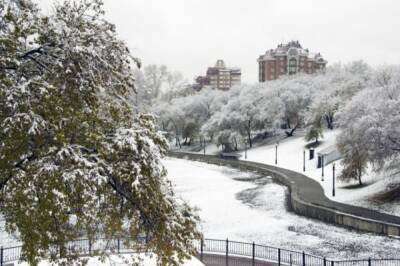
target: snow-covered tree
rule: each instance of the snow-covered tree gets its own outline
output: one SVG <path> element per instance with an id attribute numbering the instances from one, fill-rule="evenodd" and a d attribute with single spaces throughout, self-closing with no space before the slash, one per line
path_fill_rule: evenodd
<path id="1" fill-rule="evenodd" d="M 293 135 L 298 128 L 307 128 L 313 139 L 322 137 L 322 132 L 325 128 L 332 129 L 337 126 L 338 114 L 354 96 L 374 84 L 384 84 L 388 82 L 388 69 L 377 71 L 372 69 L 362 61 L 356 61 L 345 65 L 337 64 L 329 67 L 325 73 L 319 73 L 312 75 L 301 74 L 259 84 L 236 86 L 227 91 L 221 91 L 205 88 L 199 92 L 175 98 L 166 104 L 158 102 L 154 108 L 164 124 L 169 124 L 164 121 L 174 121 L 173 125 L 180 124 L 180 129 L 176 130 L 177 126 L 169 126 L 170 130 L 176 129 L 173 134 L 182 137 L 182 133 L 188 122 L 191 129 L 200 129 L 200 136 L 206 135 L 218 143 L 225 143 L 232 142 L 243 143 L 245 138 L 251 146 L 255 136 L 267 132 L 273 132 L 277 134 L 284 134 L 289 137 Z"/>
<path id="2" fill-rule="evenodd" d="M 49 257 L 52 262 L 69 264 L 74 260 L 84 261 L 78 256 L 78 250 L 71 249 L 70 241 L 83 237 L 92 240 L 101 237 L 107 242 L 119 237 L 124 244 L 157 254 L 160 264 L 179 265 L 188 255 L 194 253 L 193 240 L 200 236 L 196 228 L 197 216 L 190 207 L 175 198 L 161 161 L 167 147 L 166 139 L 156 130 L 152 115 L 134 115 L 128 99 L 134 88 L 134 78 L 132 68 L 140 62 L 131 56 L 125 44 L 116 37 L 115 27 L 103 18 L 102 1 L 67 1 L 55 6 L 55 12 L 49 16 L 42 15 L 30 0 L 10 1 L 0 1 L 0 204 L 8 232 L 17 234 L 23 244 L 22 258 L 35 266 L 42 257 Z"/>
<path id="3" fill-rule="evenodd" d="M 199 137 L 205 135 L 210 132 L 205 133 L 200 131 L 200 127 L 208 121 L 213 113 L 220 109 L 222 105 L 220 102 L 225 97 L 221 97 L 223 92 L 216 90 L 208 89 L 210 90 L 205 89 L 195 94 L 192 94 L 181 97 L 175 98 L 170 101 L 161 101 L 152 109 L 154 113 L 158 115 L 158 124 L 163 130 L 169 132 L 172 137 L 174 135 L 176 146 L 179 146 L 181 138 L 185 138 L 183 144 L 190 145 L 195 137 Z M 208 136 L 212 137 L 212 134 Z"/>
<path id="4" fill-rule="evenodd" d="M 144 67 L 144 69 L 134 69 L 135 84 L 138 90 L 136 94 L 131 97 L 131 102 L 135 105 L 137 105 L 138 110 L 142 112 L 146 111 L 147 112 L 152 110 L 154 106 L 156 106 L 165 102 L 169 102 L 173 99 L 179 97 L 183 97 L 194 93 L 194 90 L 189 87 L 188 83 L 180 72 L 176 71 L 171 72 L 164 64 L 160 66 L 152 64 Z"/>
<path id="5" fill-rule="evenodd" d="M 340 175 L 339 174 L 339 179 L 347 182 L 353 179 L 357 180 L 359 183 L 359 185 L 362 185 L 362 176 L 365 172 L 367 167 L 368 159 L 367 149 L 363 146 L 364 142 L 359 141 L 359 137 L 358 132 L 354 131 L 350 125 L 350 128 L 341 133 L 337 140 L 337 145 L 343 157 L 341 162 L 343 166 L 344 166 Z"/>
<path id="6" fill-rule="evenodd" d="M 308 141 L 314 140 L 316 144 L 320 140 L 318 139 L 323 138 L 322 117 L 320 116 L 316 116 L 311 122 L 307 128 L 306 134 L 305 136 L 305 140 Z"/>
<path id="7" fill-rule="evenodd" d="M 296 82 L 296 79 L 289 79 L 287 80 L 283 80 L 282 84 L 277 84 L 279 89 L 278 96 L 282 103 L 282 122 L 284 123 L 286 130 L 285 132 L 288 137 L 293 136 L 294 132 L 300 127 L 304 126 L 305 114 L 310 103 L 311 99 L 308 87 L 300 83 Z"/>
<path id="8" fill-rule="evenodd" d="M 360 165 L 359 161 L 371 164 L 375 170 L 390 169 L 394 170 L 397 175 L 400 171 L 400 165 L 398 161 L 400 153 L 400 115 L 399 111 L 400 101 L 400 67 L 385 67 L 375 72 L 374 76 L 369 88 L 359 92 L 347 105 L 339 114 L 342 132 L 337 141 L 339 147 L 348 159 L 345 163 L 345 167 L 357 164 Z"/>
<path id="9" fill-rule="evenodd" d="M 162 92 L 163 94 L 162 98 L 167 101 L 169 102 L 173 99 L 175 98 L 184 96 L 189 95 L 194 92 L 190 87 L 187 82 L 184 78 L 181 72 L 176 71 L 174 72 L 168 73 L 166 80 L 166 85 L 165 91 Z"/>
<path id="10" fill-rule="evenodd" d="M 215 113 L 203 127 L 203 132 L 211 133 L 216 136 L 216 140 L 226 142 L 239 142 L 236 138 L 239 134 L 242 138 L 246 138 L 251 148 L 252 144 L 252 132 L 256 129 L 257 123 L 256 119 L 259 112 L 253 98 L 248 96 L 250 96 L 249 89 L 245 86 L 236 87 L 232 88 L 229 94 L 233 95 L 237 94 L 239 96 L 232 97 L 226 105 L 222 106 L 218 113 Z M 223 134 L 220 137 L 219 134 Z"/>

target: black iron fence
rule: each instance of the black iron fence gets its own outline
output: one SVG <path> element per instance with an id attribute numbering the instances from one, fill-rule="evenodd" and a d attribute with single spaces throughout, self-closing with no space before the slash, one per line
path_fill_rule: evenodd
<path id="1" fill-rule="evenodd" d="M 214 239 L 204 239 L 195 243 L 201 260 L 204 255 L 211 254 L 217 255 L 226 259 L 226 265 L 229 265 L 230 258 L 235 257 L 245 258 L 251 261 L 253 266 L 258 261 L 262 261 L 271 262 L 280 265 L 313 266 L 400 266 L 400 258 L 393 258 L 377 259 L 373 258 L 352 260 L 335 260 L 296 251 L 251 243 Z M 65 252 L 73 252 L 85 256 L 95 255 L 98 252 L 107 252 L 110 254 L 123 254 L 136 252 L 140 252 L 140 245 L 134 245 L 118 239 L 111 240 L 101 239 L 94 240 L 80 239 L 81 240 L 71 241 L 67 246 Z M 20 261 L 22 248 L 21 246 L 14 247 L 0 248 L 0 266 L 4 266 L 7 263 Z"/>
<path id="2" fill-rule="evenodd" d="M 138 239 L 134 241 L 129 241 L 118 239 L 98 239 L 94 240 L 84 239 L 79 239 L 74 241 L 70 241 L 65 248 L 60 250 L 56 248 L 50 249 L 49 253 L 54 255 L 61 256 L 64 254 L 72 253 L 77 254 L 81 256 L 94 256 L 99 253 L 118 254 L 122 254 L 138 252 L 142 252 L 146 251 L 142 249 L 145 238 L 141 239 Z M 22 257 L 22 246 L 16 246 L 14 247 L 0 247 L 0 266 L 3 266 L 8 263 L 13 262 L 19 261 Z"/>
<path id="3" fill-rule="evenodd" d="M 302 252 L 262 245 L 254 243 L 238 242 L 236 241 L 212 239 L 205 239 L 196 243 L 200 259 L 206 254 L 214 254 L 224 256 L 226 260 L 226 265 L 229 265 L 229 258 L 234 257 L 243 257 L 252 261 L 252 265 L 256 265 L 256 261 L 265 261 L 274 263 L 278 265 L 314 266 L 400 266 L 400 258 L 376 259 L 372 258 L 353 260 L 339 260 L 329 259 L 324 257 L 316 256 Z"/>

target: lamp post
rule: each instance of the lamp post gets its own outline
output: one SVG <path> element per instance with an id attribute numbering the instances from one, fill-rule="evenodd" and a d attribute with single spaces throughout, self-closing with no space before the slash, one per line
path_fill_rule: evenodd
<path id="1" fill-rule="evenodd" d="M 324 155 L 322 155 L 321 158 L 321 162 L 322 172 L 321 181 L 324 181 Z"/>
<path id="2" fill-rule="evenodd" d="M 333 173 L 333 177 L 332 181 L 333 183 L 332 190 L 332 196 L 335 197 L 335 163 L 333 163 L 333 167 L 332 169 Z"/>
<path id="3" fill-rule="evenodd" d="M 306 152 L 307 151 L 303 150 L 303 172 L 307 171 L 306 170 L 305 161 Z"/>
<path id="4" fill-rule="evenodd" d="M 204 136 L 203 138 L 203 153 L 205 156 L 206 152 L 206 141 Z"/>
<path id="5" fill-rule="evenodd" d="M 245 148 L 245 159 L 247 159 L 247 139 L 244 140 Z"/>
<path id="6" fill-rule="evenodd" d="M 277 165 L 278 161 L 278 150 L 279 142 L 277 142 L 275 146 L 275 165 Z"/>

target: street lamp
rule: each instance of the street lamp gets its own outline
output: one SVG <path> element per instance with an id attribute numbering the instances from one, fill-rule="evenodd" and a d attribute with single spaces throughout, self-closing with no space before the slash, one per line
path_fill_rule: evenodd
<path id="1" fill-rule="evenodd" d="M 332 179 L 333 184 L 332 191 L 332 196 L 335 197 L 335 163 L 333 163 L 333 169 L 332 167 L 333 175 L 333 181 Z"/>
<path id="2" fill-rule="evenodd" d="M 247 139 L 244 140 L 245 148 L 245 159 L 247 159 Z"/>
<path id="3" fill-rule="evenodd" d="M 321 181 L 324 181 L 324 155 L 321 156 L 321 160 L 322 174 Z"/>
<path id="4" fill-rule="evenodd" d="M 277 165 L 278 161 L 278 150 L 279 142 L 277 142 L 275 146 L 275 165 Z"/>

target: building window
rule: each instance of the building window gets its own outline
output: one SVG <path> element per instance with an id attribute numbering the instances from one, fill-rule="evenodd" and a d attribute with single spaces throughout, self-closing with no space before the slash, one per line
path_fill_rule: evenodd
<path id="1" fill-rule="evenodd" d="M 297 72 L 297 60 L 295 58 L 291 58 L 289 61 L 289 67 L 288 71 L 289 75 L 294 74 L 298 73 Z"/>

